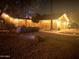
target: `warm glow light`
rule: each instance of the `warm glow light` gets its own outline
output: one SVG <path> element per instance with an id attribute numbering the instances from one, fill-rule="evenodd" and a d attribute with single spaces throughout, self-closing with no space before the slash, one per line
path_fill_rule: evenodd
<path id="1" fill-rule="evenodd" d="M 50 26 L 51 20 L 47 19 L 49 20 L 41 20 L 41 22 L 37 24 L 38 23 L 33 23 L 32 20 L 27 19 L 29 20 L 22 19 L 14 18 L 10 16 L 5 13 L 4 12 L 1 16 L 4 20 L 15 25 L 16 26 L 27 26 L 25 25 L 30 26 L 36 26 L 36 27 L 40 26 L 42 28 L 50 28 Z M 60 29 L 63 28 L 67 28 L 67 27 L 69 24 L 69 20 L 66 14 L 64 13 L 63 15 L 56 20 L 52 20 L 53 22 L 52 21 L 53 27 L 55 24 L 56 28 Z M 63 21 L 64 20 L 66 21 Z M 40 24 L 40 25 L 39 26 L 39 24 Z"/>
<path id="2" fill-rule="evenodd" d="M 68 22 L 69 20 L 66 14 L 62 15 L 65 17 Z"/>
<path id="3" fill-rule="evenodd" d="M 64 22 L 63 25 L 66 25 L 68 23 Z"/>
<path id="4" fill-rule="evenodd" d="M 50 20 L 42 20 L 42 22 L 46 23 L 50 23 Z"/>
<path id="5" fill-rule="evenodd" d="M 10 16 L 4 13 L 1 15 L 6 18 Z"/>
<path id="6" fill-rule="evenodd" d="M 18 19 L 14 19 L 13 24 L 14 22 L 15 26 L 18 26 Z"/>
<path id="7" fill-rule="evenodd" d="M 60 28 L 60 21 L 58 20 L 56 20 L 58 28 L 59 26 Z"/>
<path id="8" fill-rule="evenodd" d="M 10 16 L 5 13 L 2 13 L 1 18 L 3 18 L 6 22 L 10 22 Z"/>
<path id="9" fill-rule="evenodd" d="M 10 23 L 13 23 L 14 19 L 10 17 Z"/>
<path id="10" fill-rule="evenodd" d="M 15 26 L 19 26 L 26 25 L 26 21 L 23 19 L 14 18 L 10 16 L 5 13 L 4 12 L 1 16 L 4 20 L 15 25 Z"/>
<path id="11" fill-rule="evenodd" d="M 59 18 L 59 19 L 63 19 L 63 16 L 68 22 L 69 20 L 66 14 L 65 13 L 60 17 Z"/>
<path id="12" fill-rule="evenodd" d="M 69 22 L 67 22 L 67 25 L 69 25 Z"/>
<path id="13" fill-rule="evenodd" d="M 19 21 L 18 19 L 14 19 L 14 21 L 15 23 Z"/>

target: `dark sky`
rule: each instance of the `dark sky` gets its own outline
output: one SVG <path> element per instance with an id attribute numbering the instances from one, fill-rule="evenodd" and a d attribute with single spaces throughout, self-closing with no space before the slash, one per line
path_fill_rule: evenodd
<path id="1" fill-rule="evenodd" d="M 62 13 L 67 13 L 70 17 L 72 19 L 77 18 L 75 19 L 79 18 L 78 16 L 79 14 L 79 1 L 75 0 L 0 0 L 0 6 L 2 6 L 7 5 L 6 12 L 12 14 L 10 15 L 21 17 L 25 17 L 27 15 L 33 15 L 37 13 L 42 14 L 42 15 L 45 14 L 51 14 L 51 6 L 52 8 L 52 15 L 56 15 L 56 16 L 64 14 Z"/>

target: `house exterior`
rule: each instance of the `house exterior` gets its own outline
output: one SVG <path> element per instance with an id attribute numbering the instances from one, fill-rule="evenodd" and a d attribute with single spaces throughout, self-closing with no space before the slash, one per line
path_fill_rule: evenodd
<path id="1" fill-rule="evenodd" d="M 57 19 L 52 19 L 52 30 L 57 30 L 68 29 L 69 25 L 69 20 L 66 14 L 64 14 Z M 35 23 L 31 21 L 33 20 L 27 20 L 27 27 L 31 26 L 32 27 L 38 27 L 42 30 L 50 30 L 51 28 L 51 20 L 49 19 L 43 20 L 45 19 L 41 20 L 40 19 L 39 23 Z"/>
<path id="2" fill-rule="evenodd" d="M 42 30 L 50 30 L 50 29 L 52 30 L 56 30 L 68 29 L 69 24 L 69 20 L 66 14 L 64 14 L 58 18 L 56 19 L 52 19 L 52 23 L 51 24 L 51 20 L 49 19 L 45 19 L 41 20 L 37 23 L 35 23 L 30 19 L 22 19 L 10 17 L 10 16 L 4 13 L 0 16 L 4 19 L 4 20 L 10 23 L 13 23 L 16 27 L 20 26 L 33 27 L 38 27 Z M 51 26 L 52 25 L 52 28 L 53 29 L 51 29 L 51 27 Z"/>

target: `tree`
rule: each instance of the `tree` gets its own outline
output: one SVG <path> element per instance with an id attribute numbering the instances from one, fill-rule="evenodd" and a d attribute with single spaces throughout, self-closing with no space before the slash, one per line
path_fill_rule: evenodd
<path id="1" fill-rule="evenodd" d="M 37 13 L 36 15 L 32 17 L 32 21 L 36 23 L 38 23 L 40 20 L 40 14 Z"/>
<path id="2" fill-rule="evenodd" d="M 33 18 L 32 16 L 32 21 L 36 23 L 40 22 L 39 21 L 39 19 L 38 18 L 34 16 Z"/>

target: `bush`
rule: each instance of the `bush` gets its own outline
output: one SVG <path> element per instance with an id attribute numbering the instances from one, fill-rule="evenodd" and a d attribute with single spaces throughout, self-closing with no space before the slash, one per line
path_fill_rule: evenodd
<path id="1" fill-rule="evenodd" d="M 22 26 L 24 27 L 20 27 L 19 32 L 25 33 L 28 32 L 28 33 L 31 32 L 38 32 L 39 30 L 39 28 L 37 27 L 26 27 Z"/>

